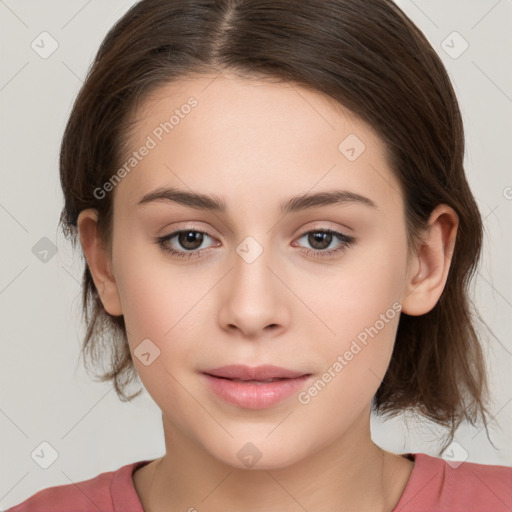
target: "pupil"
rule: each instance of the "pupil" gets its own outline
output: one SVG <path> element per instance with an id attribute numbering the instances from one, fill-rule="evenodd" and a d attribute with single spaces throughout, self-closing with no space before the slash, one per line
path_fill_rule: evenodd
<path id="1" fill-rule="evenodd" d="M 316 249 L 324 249 L 329 246 L 332 240 L 332 234 L 328 233 L 323 233 L 317 232 L 310 235 L 309 239 L 309 243 Z"/>
<path id="2" fill-rule="evenodd" d="M 191 249 L 195 249 L 201 245 L 202 241 L 202 234 L 193 231 L 191 232 L 181 233 L 179 242 L 184 248 Z M 199 239 L 199 244 L 198 242 Z"/>

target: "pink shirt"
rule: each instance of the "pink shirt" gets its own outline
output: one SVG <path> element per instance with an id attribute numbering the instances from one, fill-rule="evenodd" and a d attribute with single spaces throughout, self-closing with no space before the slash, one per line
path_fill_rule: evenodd
<path id="1" fill-rule="evenodd" d="M 443 459 L 422 453 L 413 453 L 415 465 L 403 495 L 392 512 L 510 512 L 512 508 L 512 467 L 495 465 L 489 465 L 466 462 L 455 468 Z M 94 478 L 76 483 L 56 486 L 41 490 L 7 512 L 98 512 L 144 512 L 133 483 L 132 474 L 134 470 L 152 461 L 144 460 L 125 465 L 114 471 L 102 473 Z"/>

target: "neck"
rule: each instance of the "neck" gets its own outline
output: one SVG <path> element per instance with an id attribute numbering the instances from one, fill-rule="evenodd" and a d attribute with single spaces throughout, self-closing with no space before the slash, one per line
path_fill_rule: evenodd
<path id="1" fill-rule="evenodd" d="M 150 464 L 152 468 L 146 472 L 145 483 L 140 485 L 138 490 L 144 509 L 150 512 L 198 511 L 219 512 L 242 510 L 249 512 L 275 512 L 308 510 L 313 511 L 346 511 L 350 510 L 390 512 L 399 500 L 412 470 L 412 462 L 383 450 L 371 441 L 369 412 L 364 427 L 355 429 L 308 457 L 290 466 L 278 469 L 240 469 L 225 464 L 213 457 L 195 442 L 164 421 L 166 455 Z"/>

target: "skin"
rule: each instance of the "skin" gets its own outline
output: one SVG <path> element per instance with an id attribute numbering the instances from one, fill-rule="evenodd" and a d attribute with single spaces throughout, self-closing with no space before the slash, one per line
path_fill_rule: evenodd
<path id="1" fill-rule="evenodd" d="M 307 404 L 301 404 L 295 395 L 274 406 L 259 410 L 244 409 L 222 401 L 204 384 L 200 371 L 236 362 L 254 366 L 267 363 L 312 374 L 315 381 L 348 349 L 356 336 L 398 302 L 406 314 L 423 315 L 433 308 L 444 289 L 458 225 L 456 212 L 441 204 L 432 213 L 420 247 L 414 251 L 408 249 L 402 194 L 387 160 L 386 146 L 368 125 L 321 94 L 291 84 L 273 83 L 226 74 L 200 76 L 165 85 L 141 102 L 133 117 L 138 121 L 126 147 L 136 151 L 158 125 L 193 95 L 199 103 L 115 188 L 112 243 L 103 243 L 96 229 L 97 211 L 82 210 L 78 221 L 81 244 L 105 309 L 112 315 L 124 315 L 133 359 L 142 383 L 162 411 L 166 454 L 133 474 L 134 484 L 145 511 L 272 511 L 390 511 L 399 501 L 415 463 L 382 449 L 370 439 L 370 403 L 388 367 L 398 324 L 398 314 Z M 162 185 L 219 196 L 229 205 L 226 213 L 205 211 L 160 200 L 137 207 L 138 199 Z M 288 197 L 334 189 L 350 190 L 372 199 L 376 209 L 356 202 L 325 206 L 282 215 L 278 205 Z M 155 238 L 188 227 L 207 233 L 198 249 L 203 254 L 189 260 L 176 259 L 157 245 Z M 317 250 L 305 233 L 328 228 L 356 237 L 356 242 L 337 255 L 322 258 L 313 254 L 342 245 L 335 237 Z M 367 147 L 355 161 L 349 161 L 337 148 L 348 134 L 355 134 Z M 160 355 L 147 367 L 133 353 L 141 341 L 148 338 L 160 349 Z M 249 264 L 235 250 L 247 236 L 253 237 L 264 251 Z M 236 455 L 248 441 L 256 446 L 262 458 L 250 469 Z M 188 251 L 175 237 L 168 245 L 182 252 Z"/>

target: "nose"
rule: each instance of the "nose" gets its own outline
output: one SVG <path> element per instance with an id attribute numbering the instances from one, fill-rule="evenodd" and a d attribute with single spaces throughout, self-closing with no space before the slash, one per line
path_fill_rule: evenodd
<path id="1" fill-rule="evenodd" d="M 249 240 L 246 246 L 242 244 L 237 248 L 237 252 L 233 259 L 233 266 L 221 285 L 221 301 L 219 311 L 219 321 L 221 328 L 239 336 L 250 338 L 274 337 L 287 328 L 290 315 L 288 304 L 290 300 L 291 294 L 284 282 L 282 269 L 277 263 L 276 258 L 272 257 L 270 250 L 259 249 L 253 241 Z"/>

